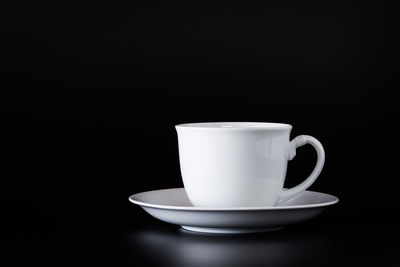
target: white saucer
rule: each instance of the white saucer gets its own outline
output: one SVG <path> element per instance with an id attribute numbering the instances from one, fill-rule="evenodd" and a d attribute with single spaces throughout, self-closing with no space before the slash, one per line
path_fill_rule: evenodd
<path id="1" fill-rule="evenodd" d="M 312 218 L 322 212 L 325 208 L 338 202 L 338 198 L 328 194 L 310 191 L 306 191 L 278 206 L 264 207 L 213 208 L 203 207 L 194 207 L 190 202 L 183 187 L 172 189 L 157 190 L 140 193 L 131 196 L 129 199 L 132 203 L 139 205 L 147 212 L 154 217 L 160 220 L 177 225 L 181 225 L 183 229 L 190 231 L 209 233 L 247 233 L 271 231 L 279 229 L 287 225 L 301 222 Z"/>

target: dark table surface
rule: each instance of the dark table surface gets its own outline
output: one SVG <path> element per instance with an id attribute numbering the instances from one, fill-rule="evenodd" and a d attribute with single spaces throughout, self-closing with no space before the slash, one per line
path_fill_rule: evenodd
<path id="1" fill-rule="evenodd" d="M 36 264 L 53 266 L 78 264 L 120 266 L 304 266 L 399 266 L 400 260 L 398 252 L 400 251 L 398 221 L 394 217 L 392 221 L 382 217 L 384 213 L 368 208 L 368 214 L 343 214 L 343 201 L 325 211 L 317 217 L 309 221 L 287 227 L 276 232 L 238 235 L 219 235 L 192 233 L 182 230 L 179 226 L 167 224 L 153 218 L 139 207 L 126 201 L 122 205 L 124 210 L 113 211 L 107 206 L 86 210 L 78 205 L 72 210 L 65 210 L 65 214 L 59 211 L 57 218 L 40 213 L 40 208 L 36 209 L 25 202 L 13 203 L 19 211 L 11 210 L 1 218 L 10 224 L 2 226 L 1 243 L 2 258 L 14 266 L 32 265 Z M 95 200 L 92 205 L 103 205 L 101 199 Z"/>

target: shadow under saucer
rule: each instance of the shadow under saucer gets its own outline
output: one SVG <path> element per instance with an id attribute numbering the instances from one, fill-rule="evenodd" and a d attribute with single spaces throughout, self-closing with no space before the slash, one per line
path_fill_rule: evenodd
<path id="1" fill-rule="evenodd" d="M 285 229 L 274 232 L 239 235 L 218 235 L 188 232 L 187 230 L 176 231 L 175 227 L 161 227 L 157 228 L 136 230 L 128 235 L 128 243 L 127 260 L 133 263 L 138 256 L 148 264 L 156 265 L 179 266 L 279 266 L 310 264 L 324 264 L 325 267 L 329 258 L 333 257 L 333 255 L 326 254 L 332 244 L 320 233 L 312 233 L 305 231 L 299 231 L 295 229 Z M 322 258 L 324 262 L 319 262 Z"/>

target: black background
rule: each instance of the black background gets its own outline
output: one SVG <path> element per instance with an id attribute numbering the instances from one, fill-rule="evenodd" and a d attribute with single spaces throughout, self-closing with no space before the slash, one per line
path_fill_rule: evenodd
<path id="1" fill-rule="evenodd" d="M 1 228 L 0 235 L 3 258 L 13 264 L 38 263 L 51 265 L 88 263 L 93 265 L 104 263 L 129 266 L 140 263 L 156 265 L 226 266 L 261 265 L 337 265 L 345 263 L 391 266 L 399 263 L 397 235 L 398 189 L 398 101 L 393 92 L 399 87 L 398 6 L 386 1 L 246 1 L 7 1 L 0 4 L 0 82 Z M 326 151 L 326 164 L 320 177 L 310 189 L 337 195 L 341 202 L 314 220 L 276 233 L 235 237 L 215 237 L 185 234 L 176 227 L 159 222 L 128 202 L 128 195 L 143 191 L 182 186 L 179 167 L 175 124 L 201 121 L 260 121 L 289 123 L 293 125 L 292 137 L 301 134 L 311 134 L 322 142 Z M 289 165 L 286 186 L 294 186 L 305 178 L 313 167 L 315 156 L 312 148 L 304 147 Z"/>

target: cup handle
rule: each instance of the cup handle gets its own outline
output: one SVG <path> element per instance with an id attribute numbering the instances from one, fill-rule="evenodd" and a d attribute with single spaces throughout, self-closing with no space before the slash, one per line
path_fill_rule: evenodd
<path id="1" fill-rule="evenodd" d="M 301 146 L 308 144 L 312 145 L 315 149 L 317 153 L 317 162 L 312 172 L 307 179 L 306 179 L 300 184 L 294 187 L 289 189 L 283 190 L 280 196 L 279 202 L 282 202 L 292 198 L 298 194 L 302 192 L 312 185 L 317 178 L 321 172 L 325 161 L 325 154 L 324 149 L 321 143 L 315 138 L 311 136 L 305 135 L 300 135 L 295 138 L 289 143 L 288 148 L 288 160 L 292 160 L 296 155 L 296 149 Z"/>

